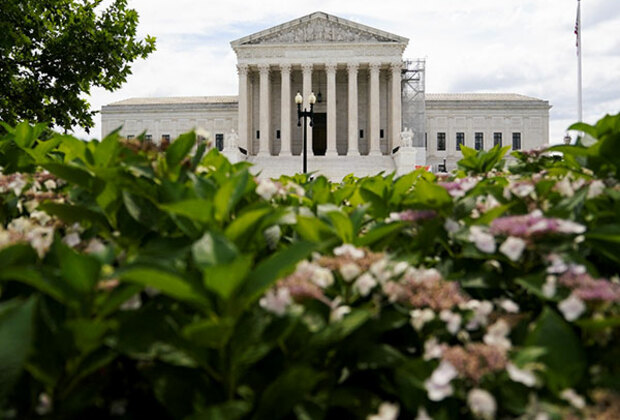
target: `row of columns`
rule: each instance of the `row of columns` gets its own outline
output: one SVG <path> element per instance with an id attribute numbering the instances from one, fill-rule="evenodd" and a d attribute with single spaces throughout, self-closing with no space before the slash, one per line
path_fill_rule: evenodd
<path id="1" fill-rule="evenodd" d="M 261 135 L 258 151 L 253 151 L 259 156 L 269 156 L 271 109 L 270 64 L 259 64 L 258 68 L 259 74 L 259 127 Z M 383 63 L 369 63 L 370 88 L 369 93 L 369 119 L 370 155 L 380 155 L 380 93 L 379 74 Z M 348 155 L 359 155 L 358 138 L 358 79 L 359 63 L 350 63 L 346 65 L 348 78 Z M 292 155 L 291 116 L 291 70 L 292 64 L 280 64 L 281 82 L 281 148 L 280 155 Z M 389 130 L 392 148 L 400 145 L 401 121 L 401 74 L 402 62 L 388 63 L 391 73 L 389 113 L 390 117 Z M 336 143 L 337 124 L 336 101 L 336 78 L 337 64 L 329 63 L 324 65 L 327 78 L 327 145 L 326 156 L 337 156 Z M 238 65 L 239 83 L 239 142 L 250 150 L 251 138 L 249 126 L 249 118 L 250 106 L 249 102 L 248 65 Z M 304 100 L 302 107 L 309 109 L 308 99 L 312 90 L 312 75 L 314 64 L 304 62 L 301 66 L 302 74 L 302 93 Z M 312 146 L 312 129 L 307 127 L 308 144 Z"/>

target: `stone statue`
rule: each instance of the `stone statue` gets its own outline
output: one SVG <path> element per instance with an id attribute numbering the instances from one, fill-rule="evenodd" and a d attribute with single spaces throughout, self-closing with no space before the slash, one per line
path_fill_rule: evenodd
<path id="1" fill-rule="evenodd" d="M 238 145 L 238 140 L 239 136 L 233 128 L 232 127 L 230 131 L 227 135 L 226 144 L 225 143 L 225 148 L 230 149 L 236 149 Z"/>
<path id="2" fill-rule="evenodd" d="M 405 127 L 404 131 L 401 132 L 401 147 L 413 147 L 413 141 L 414 135 L 413 131 L 409 128 Z"/>

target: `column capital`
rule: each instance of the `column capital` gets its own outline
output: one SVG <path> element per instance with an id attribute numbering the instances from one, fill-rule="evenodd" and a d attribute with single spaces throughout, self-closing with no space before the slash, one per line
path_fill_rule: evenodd
<path id="1" fill-rule="evenodd" d="M 357 72 L 359 69 L 359 63 L 348 63 L 347 65 L 347 69 L 349 73 Z"/>
<path id="2" fill-rule="evenodd" d="M 402 61 L 394 61 L 390 63 L 390 67 L 392 71 L 398 71 L 402 70 L 403 66 L 403 65 Z"/>
<path id="3" fill-rule="evenodd" d="M 268 64 L 260 64 L 257 66 L 261 75 L 266 74 L 268 75 L 270 70 L 270 65 Z"/>
<path id="4" fill-rule="evenodd" d="M 335 63 L 326 63 L 325 66 L 325 70 L 327 74 L 334 73 L 334 75 L 337 69 L 337 64 Z"/>
<path id="5" fill-rule="evenodd" d="M 246 64 L 238 64 L 237 67 L 237 71 L 239 75 L 242 75 L 247 76 L 249 70 L 249 66 Z"/>
<path id="6" fill-rule="evenodd" d="M 374 72 L 379 72 L 381 67 L 381 63 L 376 62 L 372 62 L 370 63 L 369 64 L 369 69 L 371 73 Z"/>
<path id="7" fill-rule="evenodd" d="M 302 63 L 301 66 L 303 73 L 307 73 L 308 74 L 312 72 L 313 70 L 314 64 L 312 63 Z"/>
<path id="8" fill-rule="evenodd" d="M 282 73 L 290 73 L 292 65 L 288 63 L 283 63 L 285 64 L 280 64 L 279 67 Z"/>

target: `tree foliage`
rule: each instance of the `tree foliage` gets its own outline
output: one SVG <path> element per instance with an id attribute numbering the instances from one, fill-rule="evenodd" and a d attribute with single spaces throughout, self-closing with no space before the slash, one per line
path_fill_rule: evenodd
<path id="1" fill-rule="evenodd" d="M 131 71 L 130 64 L 138 58 L 146 58 L 155 48 L 155 38 L 148 36 L 143 40 L 136 39 L 138 15 L 135 10 L 127 8 L 127 0 L 115 0 L 104 9 L 101 0 L 0 0 L 0 119 L 10 125 L 22 120 L 47 122 L 66 129 L 77 124 L 87 129 L 93 127 L 93 112 L 86 98 L 92 87 L 100 87 L 111 91 L 119 88 L 126 80 Z"/>

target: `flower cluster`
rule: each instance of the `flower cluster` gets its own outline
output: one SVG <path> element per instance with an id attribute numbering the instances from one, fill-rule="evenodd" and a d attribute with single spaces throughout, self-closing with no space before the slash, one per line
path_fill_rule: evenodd
<path id="1" fill-rule="evenodd" d="M 583 225 L 564 219 L 544 217 L 539 209 L 526 215 L 508 216 L 496 218 L 491 224 L 490 231 L 495 235 L 501 235 L 517 237 L 525 239 L 534 239 L 541 236 L 552 234 L 580 234 L 584 233 L 586 229 Z"/>

